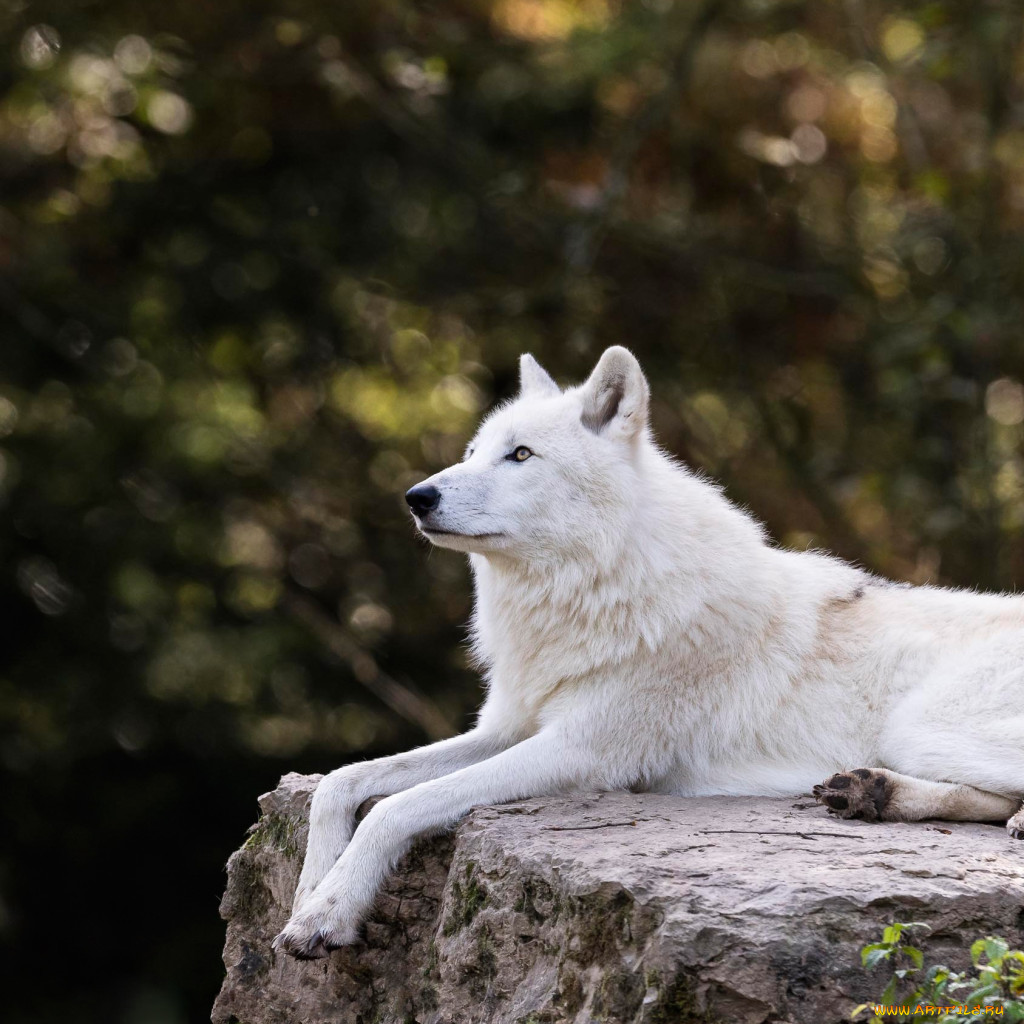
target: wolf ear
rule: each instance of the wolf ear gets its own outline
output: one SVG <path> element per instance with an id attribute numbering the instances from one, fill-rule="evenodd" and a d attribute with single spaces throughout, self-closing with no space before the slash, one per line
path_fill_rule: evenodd
<path id="1" fill-rule="evenodd" d="M 615 345 L 604 352 L 592 373 L 581 389 L 583 425 L 595 433 L 602 433 L 628 440 L 632 439 L 646 426 L 648 417 L 649 387 L 637 359 L 629 350 Z"/>
<path id="2" fill-rule="evenodd" d="M 524 353 L 520 358 L 519 366 L 520 372 L 520 393 L 524 395 L 529 393 L 542 394 L 560 394 L 560 390 L 557 384 L 553 379 L 530 354 Z"/>

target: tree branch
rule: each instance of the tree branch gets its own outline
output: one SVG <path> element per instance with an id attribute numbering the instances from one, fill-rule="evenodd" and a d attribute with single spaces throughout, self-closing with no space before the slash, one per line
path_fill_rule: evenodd
<path id="1" fill-rule="evenodd" d="M 349 664 L 358 683 L 406 721 L 422 729 L 431 740 L 444 739 L 457 731 L 433 701 L 396 680 L 381 670 L 372 656 L 361 648 L 313 601 L 294 592 L 287 592 L 282 599 L 281 606 L 290 617 L 304 627 L 339 658 Z"/>

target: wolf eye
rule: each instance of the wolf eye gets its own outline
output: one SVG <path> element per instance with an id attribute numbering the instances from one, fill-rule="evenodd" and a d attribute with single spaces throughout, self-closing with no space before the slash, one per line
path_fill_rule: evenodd
<path id="1" fill-rule="evenodd" d="M 475 449 L 471 448 L 464 454 L 463 462 L 471 458 L 474 453 Z"/>
<path id="2" fill-rule="evenodd" d="M 535 454 L 527 446 L 518 446 L 507 458 L 514 461 L 521 462 L 525 461 Z"/>

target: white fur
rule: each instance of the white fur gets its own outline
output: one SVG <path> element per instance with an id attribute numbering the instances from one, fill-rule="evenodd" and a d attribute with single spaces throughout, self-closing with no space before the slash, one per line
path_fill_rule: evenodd
<path id="1" fill-rule="evenodd" d="M 475 584 L 474 647 L 488 690 L 476 727 L 468 734 L 394 757 L 345 767 L 324 778 L 313 799 L 309 845 L 291 921 L 276 943 L 297 955 L 324 955 L 328 948 L 353 941 L 380 883 L 417 835 L 448 827 L 473 806 L 569 790 L 637 788 L 676 795 L 793 795 L 834 772 L 859 765 L 888 769 L 887 779 L 906 781 L 898 804 L 906 817 L 1020 806 L 1024 793 L 1024 598 L 890 584 L 829 556 L 776 549 L 751 517 L 728 501 L 717 487 L 675 462 L 652 442 L 647 422 L 648 386 L 632 353 L 617 347 L 606 351 L 586 384 L 563 392 L 529 355 L 521 360 L 521 394 L 485 419 L 462 462 L 429 478 L 442 498 L 417 524 L 434 544 L 468 553 Z M 365 797 L 388 793 L 355 831 L 353 814 Z M 535 453 L 523 462 L 507 458 L 520 445 Z"/>

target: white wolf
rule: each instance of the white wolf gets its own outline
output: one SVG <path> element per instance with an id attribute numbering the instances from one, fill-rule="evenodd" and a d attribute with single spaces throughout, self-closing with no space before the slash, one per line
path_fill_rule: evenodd
<path id="1" fill-rule="evenodd" d="M 324 777 L 312 801 L 309 844 L 291 919 L 274 944 L 299 957 L 316 957 L 353 940 L 382 880 L 417 835 L 449 827 L 473 807 L 576 789 L 638 790 L 689 796 L 717 794 L 778 796 L 813 791 L 835 815 L 872 820 L 1007 820 L 1011 836 L 1024 837 L 1024 598 L 891 584 L 834 558 L 774 548 L 759 525 L 711 484 L 676 463 L 653 443 L 648 426 L 648 386 L 636 358 L 623 347 L 608 348 L 585 384 L 563 391 L 528 354 L 520 359 L 521 394 L 486 418 L 461 461 L 412 489 L 406 496 L 420 530 L 434 545 L 468 552 L 475 585 L 473 628 L 476 655 L 486 669 L 487 693 L 476 727 L 466 734 L 399 755 L 345 767 Z M 354 812 L 366 798 L 391 794 L 374 807 L 355 831 Z"/>

